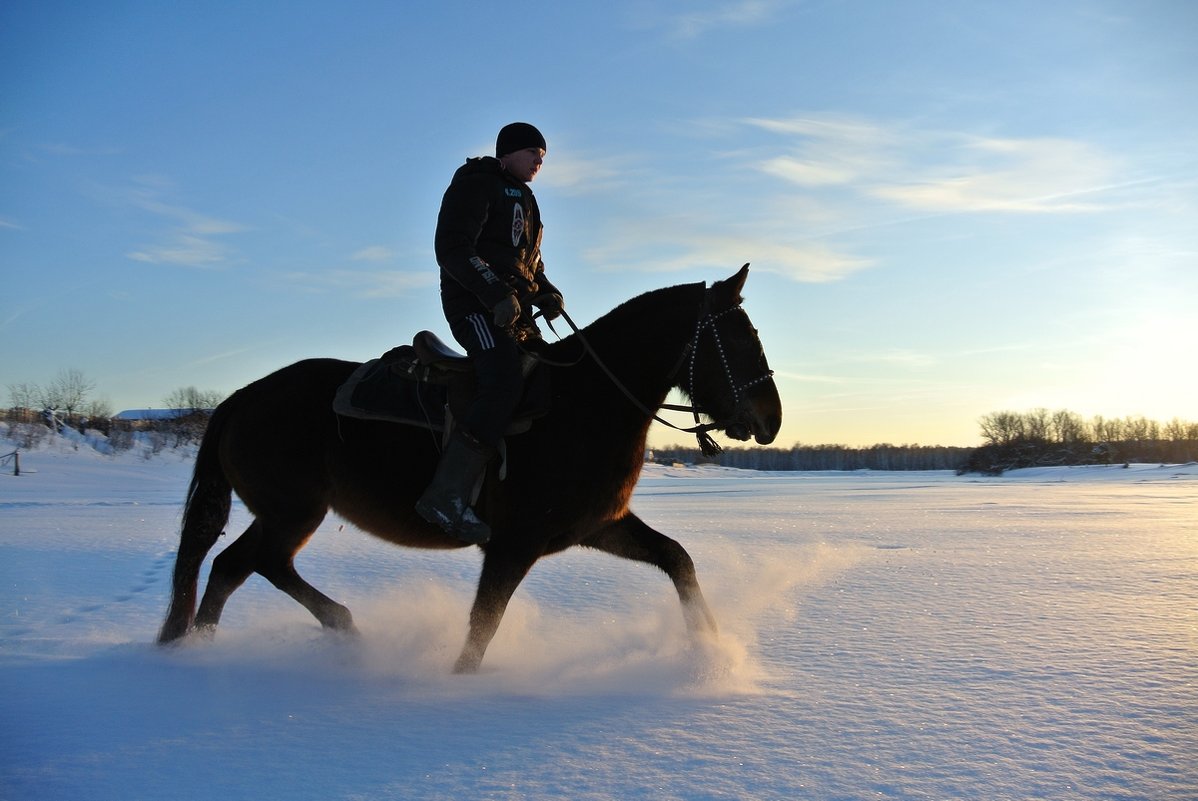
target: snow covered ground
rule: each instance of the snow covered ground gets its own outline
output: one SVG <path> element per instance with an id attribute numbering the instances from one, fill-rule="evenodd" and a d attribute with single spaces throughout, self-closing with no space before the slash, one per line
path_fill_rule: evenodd
<path id="1" fill-rule="evenodd" d="M 986 480 L 943 473 L 754 473 L 718 469 L 648 468 L 634 504 L 643 517 L 688 546 L 722 630 L 717 642 L 690 644 L 669 581 L 649 568 L 578 550 L 541 562 L 520 589 L 478 676 L 451 676 L 448 670 L 463 639 L 479 554 L 409 552 L 374 540 L 330 517 L 297 561 L 302 574 L 353 610 L 364 635 L 358 642 L 324 634 L 303 609 L 256 577 L 233 597 L 215 642 L 162 650 L 151 644 L 163 614 L 189 461 L 166 452 L 147 461 L 58 446 L 22 454 L 23 476 L 0 475 L 0 799 L 845 799 L 1196 799 L 1198 783 L 1198 465 L 1027 470 Z M 249 522 L 237 506 L 230 532 Z"/>

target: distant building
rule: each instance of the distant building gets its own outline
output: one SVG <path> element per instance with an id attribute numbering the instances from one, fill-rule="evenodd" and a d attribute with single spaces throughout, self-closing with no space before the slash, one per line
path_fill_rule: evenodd
<path id="1" fill-rule="evenodd" d="M 137 429 L 150 427 L 156 423 L 168 421 L 179 421 L 194 417 L 208 418 L 213 410 L 205 409 L 181 408 L 177 409 L 133 409 L 121 411 L 110 419 L 127 429 Z"/>
<path id="2" fill-rule="evenodd" d="M 176 419 L 190 414 L 195 410 L 189 409 L 151 409 L 132 409 L 119 412 L 111 419 L 132 422 L 149 422 Z"/>

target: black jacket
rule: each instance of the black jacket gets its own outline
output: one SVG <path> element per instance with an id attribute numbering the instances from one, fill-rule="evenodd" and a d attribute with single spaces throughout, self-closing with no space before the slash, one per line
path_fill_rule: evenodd
<path id="1" fill-rule="evenodd" d="M 529 300 L 543 293 L 561 294 L 544 275 L 544 266 L 540 256 L 542 226 L 536 200 L 528 185 L 511 176 L 495 157 L 470 158 L 456 171 L 442 201 L 434 241 L 436 257 L 441 269 L 441 299 L 446 318 L 452 323 L 471 313 L 484 312 L 489 316 L 493 307 L 507 295 L 515 295 L 526 312 L 521 325 L 532 327 Z"/>

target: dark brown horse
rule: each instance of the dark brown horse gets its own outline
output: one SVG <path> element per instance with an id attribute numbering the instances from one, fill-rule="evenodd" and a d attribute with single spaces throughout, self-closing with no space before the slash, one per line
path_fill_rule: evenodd
<path id="1" fill-rule="evenodd" d="M 680 544 L 648 526 L 628 509 L 639 474 L 652 413 L 676 386 L 729 437 L 769 444 L 781 425 L 781 405 L 757 332 L 740 306 L 747 265 L 731 278 L 711 285 L 689 284 L 652 291 L 628 301 L 582 330 L 546 347 L 544 370 L 551 370 L 552 411 L 507 444 L 507 477 L 500 482 L 493 466 L 476 508 L 492 528 L 470 617 L 467 640 L 454 670 L 476 671 L 517 586 L 538 559 L 578 544 L 657 566 L 674 582 L 691 632 L 714 631 L 715 623 L 699 588 L 692 559 Z M 466 547 L 419 517 L 412 508 L 437 463 L 436 439 L 429 431 L 393 423 L 337 417 L 332 410 L 333 395 L 358 364 L 332 359 L 311 359 L 288 366 L 237 391 L 215 410 L 201 445 L 189 491 L 173 578 L 173 595 L 158 642 L 171 643 L 194 629 L 214 631 L 228 597 L 255 571 L 307 608 L 326 629 L 354 630 L 350 611 L 314 588 L 298 574 L 292 561 L 331 508 L 361 529 L 402 546 L 448 549 Z M 255 517 L 245 532 L 217 556 L 197 614 L 195 607 L 199 570 L 228 520 L 233 490 Z M 583 339 L 592 351 L 583 356 Z"/>

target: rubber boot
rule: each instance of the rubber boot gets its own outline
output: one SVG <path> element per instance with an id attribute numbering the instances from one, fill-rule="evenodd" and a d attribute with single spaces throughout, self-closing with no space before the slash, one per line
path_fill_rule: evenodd
<path id="1" fill-rule="evenodd" d="M 427 521 L 433 523 L 462 541 L 471 544 L 484 544 L 492 536 L 489 526 L 477 517 L 470 506 L 470 499 L 477 482 L 485 471 L 492 455 L 491 449 L 458 430 L 452 435 L 440 459 L 432 481 L 417 502 L 415 508 L 419 515 Z"/>

